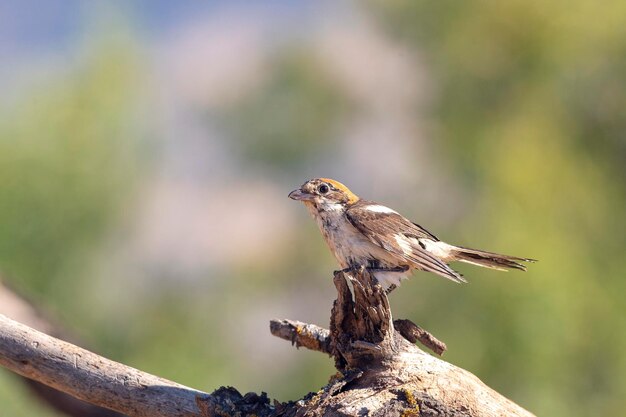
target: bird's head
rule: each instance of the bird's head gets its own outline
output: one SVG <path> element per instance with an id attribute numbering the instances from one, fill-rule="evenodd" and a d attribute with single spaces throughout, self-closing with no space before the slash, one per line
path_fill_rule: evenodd
<path id="1" fill-rule="evenodd" d="M 346 186 L 339 182 L 328 178 L 317 178 L 305 182 L 300 188 L 293 191 L 289 194 L 289 198 L 296 200 L 301 201 L 307 205 L 313 205 L 319 210 L 329 209 L 338 207 L 346 207 L 358 201 L 360 198 L 350 191 Z"/>

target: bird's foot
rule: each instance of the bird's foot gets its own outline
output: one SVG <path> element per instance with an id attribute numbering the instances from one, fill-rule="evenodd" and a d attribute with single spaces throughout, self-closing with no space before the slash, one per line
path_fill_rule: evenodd
<path id="1" fill-rule="evenodd" d="M 366 270 L 370 272 L 405 272 L 409 270 L 409 266 L 404 265 L 404 266 L 395 267 L 391 268 L 377 267 L 367 267 Z"/>
<path id="2" fill-rule="evenodd" d="M 398 287 L 394 284 L 392 284 L 386 289 L 385 290 L 385 295 L 388 295 Z"/>
<path id="3" fill-rule="evenodd" d="M 335 270 L 333 274 L 336 275 L 340 273 L 342 273 L 361 272 L 365 270 L 369 270 L 368 268 L 363 265 L 355 265 L 339 270 Z"/>
<path id="4" fill-rule="evenodd" d="M 367 268 L 368 271 L 373 273 L 374 272 L 396 272 L 401 273 L 406 272 L 409 270 L 409 266 L 403 265 L 405 266 L 394 267 L 390 268 L 378 267 Z M 397 288 L 397 285 L 393 284 L 392 284 L 387 288 L 385 290 L 385 295 L 388 295 Z"/>
<path id="5" fill-rule="evenodd" d="M 386 267 L 373 267 L 361 265 L 355 265 L 339 270 L 335 270 L 334 274 L 342 273 L 359 272 L 365 270 L 371 273 L 376 272 L 405 272 L 409 270 L 409 266 L 403 265 L 405 266 L 393 267 L 390 268 Z"/>
<path id="6" fill-rule="evenodd" d="M 353 266 L 339 270 L 334 271 L 334 275 L 341 273 L 361 272 L 366 271 L 370 273 L 381 272 L 396 272 L 401 273 L 409 271 L 409 266 L 389 267 L 368 266 L 360 265 L 353 265 Z M 385 294 L 388 295 L 398 287 L 393 284 L 385 289 Z"/>

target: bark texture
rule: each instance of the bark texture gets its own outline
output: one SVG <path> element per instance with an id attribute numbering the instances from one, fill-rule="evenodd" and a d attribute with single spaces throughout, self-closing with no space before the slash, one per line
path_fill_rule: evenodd
<path id="1" fill-rule="evenodd" d="M 287 320 L 272 320 L 271 333 L 295 344 L 333 356 L 338 372 L 319 392 L 309 394 L 297 402 L 271 404 L 266 395 L 251 393 L 243 395 L 232 387 L 222 387 L 210 395 L 109 360 L 73 345 L 46 335 L 0 315 L 0 364 L 25 377 L 36 380 L 88 402 L 131 416 L 171 417 L 208 416 L 265 417 L 276 416 L 383 416 L 494 417 L 498 416 L 529 417 L 533 415 L 487 386 L 472 374 L 420 350 L 413 342 L 420 341 L 437 352 L 445 350 L 445 345 L 427 332 L 407 320 L 393 320 L 386 294 L 365 269 L 350 273 L 338 272 L 333 279 L 339 295 L 333 305 L 329 331 L 314 325 Z"/>
<path id="2" fill-rule="evenodd" d="M 202 416 L 196 404 L 196 397 L 206 394 L 181 385 L 137 370 L 107 359 L 71 344 L 49 336 L 0 315 L 0 364 L 18 374 L 60 390 L 82 400 L 131 416 L 159 417 L 174 416 Z"/>
<path id="3" fill-rule="evenodd" d="M 412 343 L 421 338 L 436 349 L 446 349 L 444 345 L 427 332 L 410 322 L 402 320 L 395 322 L 402 331 L 398 331 L 394 326 L 386 294 L 367 271 L 362 270 L 351 273 L 338 272 L 333 279 L 339 293 L 332 310 L 329 339 L 330 353 L 334 358 L 340 374 L 318 392 L 282 411 L 287 416 L 383 416 L 494 417 L 498 416 L 529 417 L 533 415 L 487 386 L 470 373 L 422 351 Z M 312 332 L 317 335 L 324 334 L 322 329 Z"/>
<path id="4" fill-rule="evenodd" d="M 67 340 L 76 340 L 62 326 L 50 318 L 50 315 L 35 306 L 35 304 L 2 282 L 0 282 L 0 313 L 17 321 L 49 335 Z M 122 414 L 82 401 L 72 396 L 36 381 L 16 375 L 25 385 L 35 397 L 52 408 L 68 416 L 75 417 L 123 417 Z"/>

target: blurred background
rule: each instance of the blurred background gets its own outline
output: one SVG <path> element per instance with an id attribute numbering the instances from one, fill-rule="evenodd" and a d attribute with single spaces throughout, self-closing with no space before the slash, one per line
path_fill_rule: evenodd
<path id="1" fill-rule="evenodd" d="M 548 2 L 531 0 L 459 2 L 449 1 L 266 1 L 23 1 L 11 0 L 0 3 L 0 269 L 3 281 L 18 290 L 99 354 L 207 392 L 227 384 L 244 391 L 264 391 L 281 401 L 295 400 L 325 384 L 334 370 L 329 357 L 295 348 L 269 335 L 268 320 L 279 317 L 326 325 L 335 291 L 330 277 L 336 266 L 306 210 L 286 196 L 307 179 L 320 176 L 336 178 L 364 197 L 389 204 L 451 243 L 539 259 L 527 273 L 505 273 L 457 265 L 471 282 L 460 286 L 420 272 L 390 296 L 395 317 L 412 319 L 449 344 L 445 359 L 476 374 L 489 385 L 540 416 L 621 415 L 626 404 L 626 278 L 626 116 L 626 2 Z M 59 416 L 36 402 L 11 373 L 0 369 L 0 416 Z"/>

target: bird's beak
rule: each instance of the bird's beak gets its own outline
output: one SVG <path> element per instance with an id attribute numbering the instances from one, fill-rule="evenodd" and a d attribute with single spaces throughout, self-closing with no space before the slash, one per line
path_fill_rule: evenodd
<path id="1" fill-rule="evenodd" d="M 289 193 L 288 197 L 294 200 L 301 201 L 309 201 L 313 200 L 314 196 L 313 195 L 303 191 L 301 189 L 297 189 Z"/>

